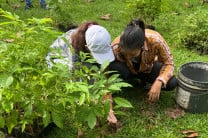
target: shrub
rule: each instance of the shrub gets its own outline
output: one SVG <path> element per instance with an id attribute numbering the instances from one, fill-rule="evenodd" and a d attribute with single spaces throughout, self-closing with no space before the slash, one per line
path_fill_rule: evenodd
<path id="1" fill-rule="evenodd" d="M 78 125 L 78 127 L 86 126 L 92 129 L 94 128 L 98 117 L 104 120 L 109 112 L 109 102 L 102 103 L 103 96 L 110 92 L 118 92 L 122 89 L 120 88 L 129 86 L 129 84 L 125 83 L 115 74 L 106 79 L 106 75 L 111 72 L 105 72 L 108 63 L 103 64 L 100 69 L 94 66 L 92 68 L 88 68 L 82 64 L 84 63 L 89 56 L 85 54 L 81 54 L 82 59 L 81 63 L 77 63 L 77 69 L 73 72 L 68 70 L 68 66 L 60 64 L 54 65 L 52 69 L 48 68 L 46 64 L 45 58 L 52 40 L 58 34 L 46 24 L 52 21 L 48 18 L 40 19 L 33 18 L 26 21 L 20 20 L 18 16 L 2 10 L 0 10 L 0 15 L 5 18 L 5 21 L 0 23 L 0 58 L 1 62 L 0 67 L 0 128 L 4 128 L 8 129 L 8 133 L 12 133 L 13 129 L 21 129 L 22 132 L 27 132 L 33 135 L 40 132 L 40 129 L 46 127 L 52 122 L 58 127 L 63 128 L 65 117 L 75 118 Z M 117 98 L 115 101 L 117 103 L 117 107 L 132 107 L 130 103 L 124 99 Z M 92 80 L 95 80 L 94 83 L 88 83 Z M 93 62 L 90 59 L 89 62 Z"/>
<path id="2" fill-rule="evenodd" d="M 199 52 L 201 54 L 208 54 L 208 40 L 207 36 L 208 30 L 208 20 L 206 17 L 208 16 L 207 12 L 206 12 L 202 10 L 197 10 L 197 11 L 189 15 L 184 19 L 184 23 L 182 26 L 181 30 L 179 30 L 179 34 L 181 42 L 181 43 L 185 45 L 185 47 L 191 50 L 195 50 Z"/>
<path id="3" fill-rule="evenodd" d="M 167 3 L 165 1 L 159 0 L 128 0 L 127 2 L 127 6 L 129 10 L 133 10 L 134 11 L 133 14 L 133 18 L 138 17 L 142 18 L 147 24 L 151 24 L 160 14 L 161 13 L 165 11 L 166 9 L 167 11 Z"/>
<path id="4" fill-rule="evenodd" d="M 50 14 L 51 14 L 54 21 L 55 25 L 56 26 L 62 31 L 68 31 L 69 27 L 74 25 L 72 17 L 70 12 L 68 11 L 71 11 L 74 5 L 71 5 L 71 4 L 70 0 L 63 0 L 65 1 L 59 0 L 49 0 L 48 2 L 48 6 L 50 10 Z M 69 12 L 66 12 L 67 11 Z"/>
<path id="5" fill-rule="evenodd" d="M 32 125 L 45 127 L 51 122 L 56 122 L 56 125 L 60 127 L 62 126 L 59 119 L 62 114 L 60 111 L 63 107 L 55 98 L 55 92 L 52 87 L 47 89 L 47 80 L 50 80 L 51 76 L 47 78 L 45 77 L 47 72 L 47 67 L 45 63 L 45 56 L 48 50 L 49 41 L 50 39 L 45 36 L 45 33 L 49 33 L 52 39 L 52 34 L 55 35 L 50 28 L 43 25 L 52 21 L 49 18 L 39 19 L 32 18 L 27 20 L 27 22 L 20 20 L 18 15 L 14 15 L 1 9 L 0 12 L 1 18 L 4 17 L 5 21 L 0 23 L 1 36 L 0 43 L 1 43 L 0 60 L 3 62 L 0 66 L 0 77 L 1 75 L 0 89 L 1 93 L 0 94 L 0 118 L 1 122 L 0 127 L 2 128 L 6 127 L 10 134 L 14 128 L 19 127 L 22 131 L 26 130 L 27 132 Z M 30 128 L 30 133 L 37 132 Z M 33 39 L 34 36 L 37 39 Z"/>

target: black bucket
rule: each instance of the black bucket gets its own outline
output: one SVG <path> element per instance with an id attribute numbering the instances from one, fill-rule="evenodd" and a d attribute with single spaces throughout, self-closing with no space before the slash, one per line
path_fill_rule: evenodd
<path id="1" fill-rule="evenodd" d="M 187 111 L 190 112 L 195 113 L 199 113 L 208 112 L 208 63 L 202 62 L 191 62 L 184 64 L 179 68 L 178 77 L 178 85 L 176 93 L 176 103 Z"/>

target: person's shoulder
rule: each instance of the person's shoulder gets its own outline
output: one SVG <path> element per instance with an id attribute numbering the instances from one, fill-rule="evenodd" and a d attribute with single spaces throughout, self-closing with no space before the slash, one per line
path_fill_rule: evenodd
<path id="1" fill-rule="evenodd" d="M 63 37 L 64 36 L 67 40 L 71 42 L 71 37 L 74 32 L 76 32 L 77 28 L 73 28 L 75 29 L 71 29 L 66 32 L 61 36 Z"/>
<path id="2" fill-rule="evenodd" d="M 148 39 L 150 37 L 151 38 L 161 38 L 162 36 L 160 33 L 154 30 L 149 29 L 145 29 L 145 35 Z"/>
<path id="3" fill-rule="evenodd" d="M 160 33 L 156 31 L 151 29 L 145 29 L 145 34 L 158 34 Z"/>
<path id="4" fill-rule="evenodd" d="M 74 28 L 69 30 L 65 33 L 67 34 L 71 34 L 77 30 L 77 28 Z"/>
<path id="5" fill-rule="evenodd" d="M 120 36 L 117 37 L 113 40 L 111 44 L 114 45 L 118 44 L 120 41 Z"/>

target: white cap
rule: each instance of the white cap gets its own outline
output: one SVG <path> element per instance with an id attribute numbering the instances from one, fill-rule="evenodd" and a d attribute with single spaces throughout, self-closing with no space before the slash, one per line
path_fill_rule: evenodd
<path id="1" fill-rule="evenodd" d="M 111 62 L 115 60 L 115 57 L 112 50 L 111 43 L 111 37 L 109 33 L 104 27 L 97 25 L 91 25 L 87 30 L 85 34 L 86 43 L 88 48 L 90 51 L 92 55 L 96 60 L 99 64 L 101 64 L 105 61 L 107 61 Z"/>

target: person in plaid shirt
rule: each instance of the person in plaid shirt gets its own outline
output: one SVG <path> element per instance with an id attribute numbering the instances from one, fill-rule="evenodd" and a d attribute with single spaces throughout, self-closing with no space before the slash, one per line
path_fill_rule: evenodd
<path id="1" fill-rule="evenodd" d="M 174 64 L 173 57 L 167 44 L 163 37 L 157 32 L 149 29 L 145 29 L 144 21 L 140 19 L 136 19 L 131 21 L 124 30 L 122 34 L 116 38 L 114 40 L 112 43 L 114 55 L 115 55 L 116 59 L 110 66 L 110 70 L 116 70 L 124 80 L 131 80 L 136 78 L 141 80 L 143 82 L 147 82 L 151 84 L 151 87 L 148 93 L 148 99 L 150 102 L 154 102 L 158 100 L 160 95 L 161 89 L 168 91 L 176 89 L 177 84 L 177 80 L 174 74 Z"/>

